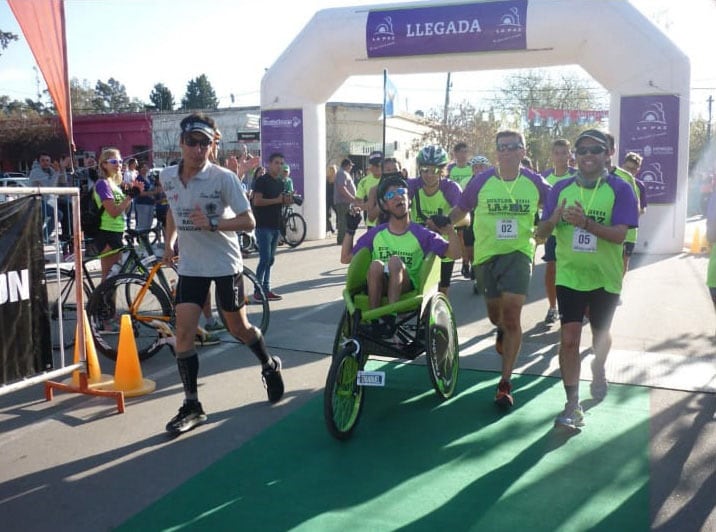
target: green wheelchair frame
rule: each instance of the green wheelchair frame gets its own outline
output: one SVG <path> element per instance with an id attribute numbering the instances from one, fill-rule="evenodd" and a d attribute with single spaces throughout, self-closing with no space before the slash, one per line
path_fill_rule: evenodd
<path id="1" fill-rule="evenodd" d="M 389 304 L 384 296 L 381 307 L 370 309 L 366 291 L 367 275 L 372 258 L 369 249 L 362 249 L 353 258 L 348 269 L 343 296 L 345 305 L 334 340 L 332 362 L 327 376 L 324 393 L 324 417 L 329 432 L 337 439 L 344 440 L 350 437 L 359 419 L 365 396 L 365 386 L 359 384 L 359 372 L 363 371 L 370 355 L 413 360 L 425 352 L 430 379 L 439 399 L 446 399 L 452 396 L 456 386 L 459 367 L 459 350 L 456 324 L 451 306 L 446 296 L 437 290 L 440 276 L 440 258 L 432 254 L 427 256 L 421 268 L 418 287 L 402 295 L 399 301 Z M 397 314 L 395 337 L 389 339 L 376 338 L 365 325 L 388 314 Z"/>

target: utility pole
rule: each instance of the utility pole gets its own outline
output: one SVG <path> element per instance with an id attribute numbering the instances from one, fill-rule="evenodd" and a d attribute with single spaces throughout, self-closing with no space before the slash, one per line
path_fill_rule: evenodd
<path id="1" fill-rule="evenodd" d="M 711 130 L 712 116 L 712 112 L 713 96 L 709 96 L 707 100 L 708 106 L 708 111 L 707 134 L 707 142 L 710 142 L 711 138 Z"/>
<path id="2" fill-rule="evenodd" d="M 36 66 L 32 67 L 35 73 L 35 77 L 37 94 L 37 102 L 40 103 L 41 101 L 40 83 L 39 74 L 38 70 Z"/>
<path id="3" fill-rule="evenodd" d="M 449 103 L 450 99 L 451 79 L 451 74 L 449 71 L 447 74 L 447 79 L 445 95 L 443 125 L 447 127 L 448 121 Z"/>

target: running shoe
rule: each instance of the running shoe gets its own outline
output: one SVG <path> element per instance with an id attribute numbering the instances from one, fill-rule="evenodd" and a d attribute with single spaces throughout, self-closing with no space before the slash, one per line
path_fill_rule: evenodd
<path id="1" fill-rule="evenodd" d="M 258 303 L 262 303 L 263 301 L 263 299 L 260 293 L 258 292 L 254 292 L 253 297 L 252 295 L 253 302 Z"/>
<path id="2" fill-rule="evenodd" d="M 512 387 L 510 382 L 503 379 L 499 383 L 497 388 L 497 392 L 495 398 L 495 404 L 500 407 L 504 409 L 508 409 L 512 407 L 514 403 L 512 395 L 511 396 Z"/>
<path id="3" fill-rule="evenodd" d="M 499 327 L 498 326 L 496 334 L 495 347 L 495 348 L 498 354 L 501 355 L 503 354 L 503 348 L 504 330 Z"/>
<path id="4" fill-rule="evenodd" d="M 605 368 L 594 359 L 591 364 L 592 374 L 592 381 L 590 385 L 590 391 L 593 398 L 600 401 L 606 397 L 608 385 L 605 374 Z"/>
<path id="5" fill-rule="evenodd" d="M 262 380 L 267 391 L 268 399 L 272 404 L 280 400 L 284 393 L 284 385 L 281 374 L 282 364 L 280 358 L 276 356 L 271 356 L 274 366 L 262 369 Z"/>
<path id="6" fill-rule="evenodd" d="M 555 324 L 558 318 L 558 313 L 556 308 L 550 308 L 547 313 L 544 321 L 545 325 L 550 325 Z"/>
<path id="7" fill-rule="evenodd" d="M 208 346 L 216 345 L 221 343 L 221 339 L 219 335 L 207 332 L 197 332 L 195 336 L 195 346 L 201 347 Z"/>
<path id="8" fill-rule="evenodd" d="M 463 262 L 462 265 L 461 272 L 462 276 L 466 279 L 470 279 L 470 264 L 466 262 Z"/>
<path id="9" fill-rule="evenodd" d="M 200 401 L 186 401 L 180 408 L 177 415 L 170 420 L 166 426 L 166 431 L 175 434 L 180 434 L 186 432 L 207 421 L 207 416 L 203 410 Z"/>
<path id="10" fill-rule="evenodd" d="M 271 301 L 279 301 L 283 299 L 283 297 L 277 294 L 272 291 L 267 291 L 266 295 L 268 300 Z"/>
<path id="11" fill-rule="evenodd" d="M 207 321 L 205 325 L 204 324 L 204 329 L 207 331 L 218 331 L 225 330 L 225 326 L 224 325 L 220 319 L 212 318 L 212 320 L 211 321 Z"/>
<path id="12" fill-rule="evenodd" d="M 579 405 L 571 406 L 567 403 L 564 410 L 555 418 L 555 427 L 562 427 L 570 429 L 577 429 L 580 427 L 584 426 L 584 417 L 582 409 Z"/>

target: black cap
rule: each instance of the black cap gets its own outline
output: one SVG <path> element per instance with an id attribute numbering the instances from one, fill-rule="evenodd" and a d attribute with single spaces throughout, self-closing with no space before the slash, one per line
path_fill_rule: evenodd
<path id="1" fill-rule="evenodd" d="M 354 166 L 354 164 L 349 158 L 345 158 L 341 163 L 341 167 L 350 166 Z"/>
<path id="2" fill-rule="evenodd" d="M 591 129 L 581 132 L 574 143 L 576 148 L 582 139 L 589 138 L 596 141 L 601 144 L 606 148 L 610 147 L 609 146 L 609 142 L 607 137 L 605 133 L 596 129 Z"/>

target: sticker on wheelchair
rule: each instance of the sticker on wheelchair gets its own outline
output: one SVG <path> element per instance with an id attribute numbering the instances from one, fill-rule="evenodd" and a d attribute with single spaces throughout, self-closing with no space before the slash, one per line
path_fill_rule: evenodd
<path id="1" fill-rule="evenodd" d="M 381 371 L 358 371 L 357 376 L 357 386 L 362 386 L 385 387 L 385 372 Z"/>

